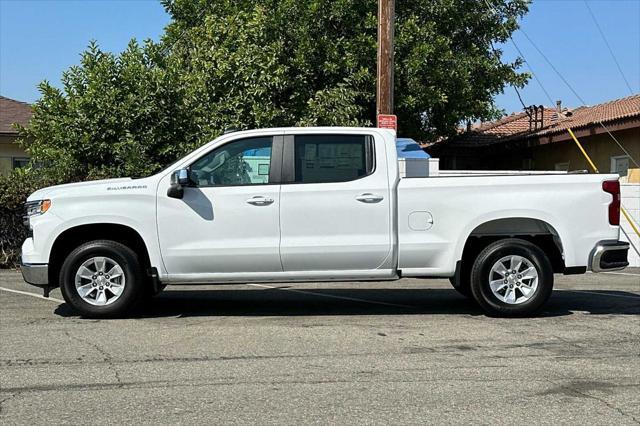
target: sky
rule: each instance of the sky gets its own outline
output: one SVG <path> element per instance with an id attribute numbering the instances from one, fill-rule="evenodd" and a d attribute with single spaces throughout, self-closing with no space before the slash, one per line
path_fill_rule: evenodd
<path id="1" fill-rule="evenodd" d="M 0 0 L 0 95 L 32 103 L 40 97 L 36 84 L 45 79 L 59 86 L 62 72 L 79 61 L 79 55 L 91 40 L 96 40 L 103 50 L 118 52 L 123 50 L 131 38 L 158 40 L 170 19 L 158 0 Z M 626 96 L 630 93 L 588 11 L 583 0 L 535 0 L 521 23 L 522 30 L 529 36 L 588 105 Z M 611 47 L 634 93 L 640 93 L 640 0 L 587 0 Z M 566 86 L 527 39 L 520 30 L 512 36 L 528 63 L 553 101 L 562 100 L 564 106 L 578 106 L 582 103 Z M 533 79 L 520 92 L 525 104 L 551 104 L 538 82 Z M 506 87 L 505 92 L 496 97 L 496 104 L 508 113 L 521 110 L 522 106 L 513 88 Z M 506 61 L 515 58 L 517 53 L 512 43 L 502 45 Z"/>

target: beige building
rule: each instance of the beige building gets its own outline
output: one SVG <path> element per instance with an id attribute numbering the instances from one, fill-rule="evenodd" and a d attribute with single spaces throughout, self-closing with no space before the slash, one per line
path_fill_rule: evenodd
<path id="1" fill-rule="evenodd" d="M 13 169 L 25 166 L 29 162 L 29 158 L 22 148 L 15 143 L 18 137 L 18 133 L 12 125 L 16 123 L 26 126 L 32 115 L 32 111 L 29 104 L 0 96 L 0 174 L 6 175 Z"/>

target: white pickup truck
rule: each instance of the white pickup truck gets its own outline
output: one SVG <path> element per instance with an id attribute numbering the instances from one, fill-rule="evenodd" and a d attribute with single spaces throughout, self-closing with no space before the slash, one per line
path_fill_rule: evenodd
<path id="1" fill-rule="evenodd" d="M 33 234 L 22 245 L 22 271 L 25 281 L 48 290 L 60 286 L 65 301 L 86 317 L 120 316 L 167 285 L 260 282 L 394 280 L 403 277 L 448 277 L 456 289 L 474 300 L 491 315 L 526 316 L 541 308 L 552 292 L 554 273 L 579 273 L 621 269 L 627 266 L 628 243 L 619 241 L 619 185 L 617 175 L 568 174 L 407 178 L 400 179 L 394 132 L 381 128 L 276 128 L 228 133 L 200 148 L 154 176 L 138 179 L 124 178 L 54 186 L 38 190 L 27 199 L 25 222 Z"/>

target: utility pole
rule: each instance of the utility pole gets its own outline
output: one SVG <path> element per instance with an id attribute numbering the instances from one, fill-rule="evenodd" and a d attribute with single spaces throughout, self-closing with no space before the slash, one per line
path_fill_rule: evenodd
<path id="1" fill-rule="evenodd" d="M 395 10 L 395 0 L 378 0 L 378 39 L 377 62 L 377 80 L 376 109 L 378 120 L 378 127 L 381 127 L 381 115 L 393 115 L 393 109 L 394 66 L 394 32 Z M 395 116 L 394 118 L 394 128 L 395 126 Z"/>

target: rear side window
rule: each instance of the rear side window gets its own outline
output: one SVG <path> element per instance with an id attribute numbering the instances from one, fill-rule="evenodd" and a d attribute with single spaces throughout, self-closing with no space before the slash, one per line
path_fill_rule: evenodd
<path id="1" fill-rule="evenodd" d="M 297 135 L 294 144 L 295 168 L 295 183 L 315 183 L 344 182 L 357 179 L 372 173 L 373 169 L 373 137 L 366 135 Z"/>

